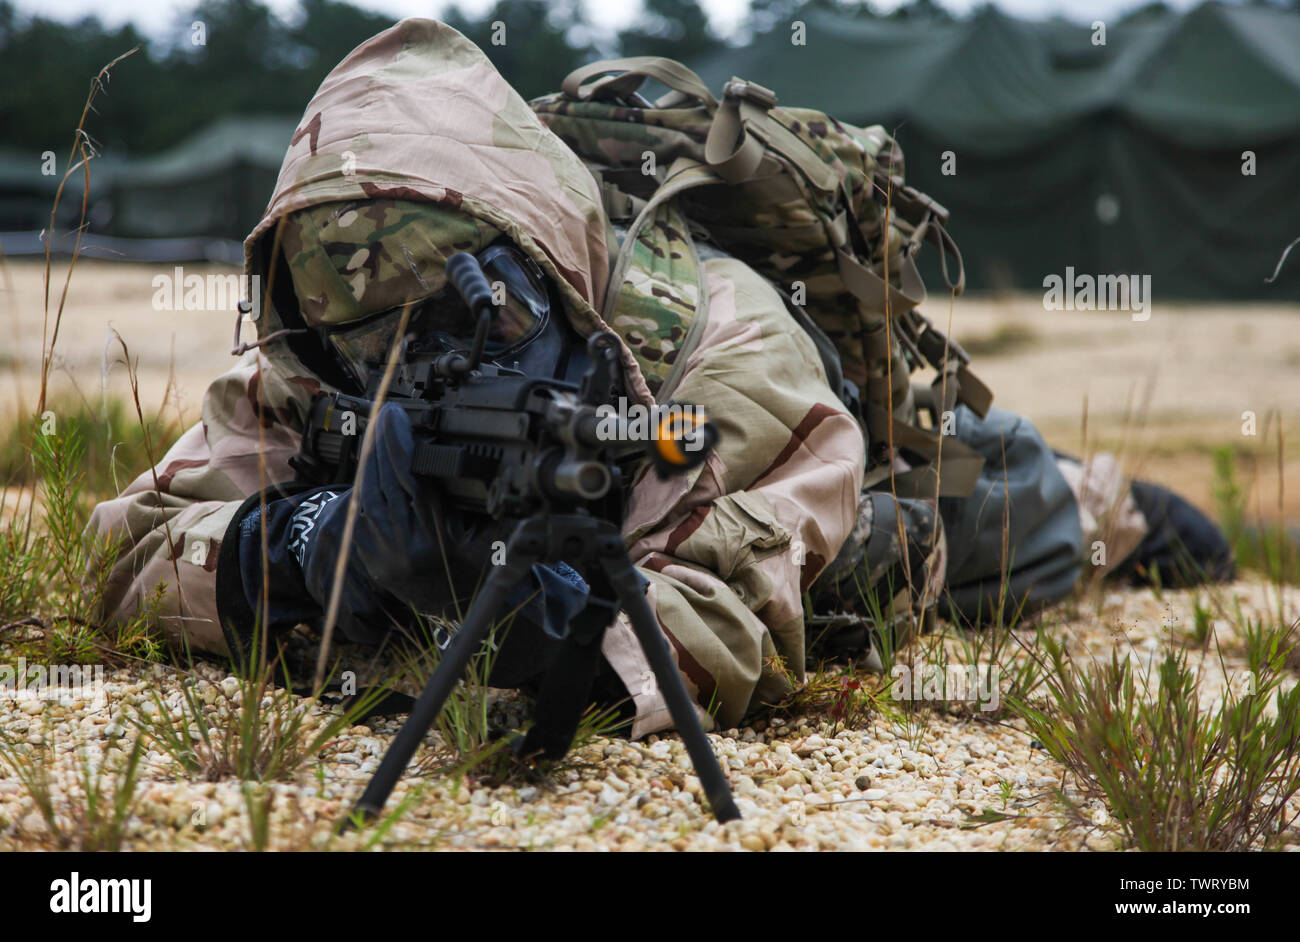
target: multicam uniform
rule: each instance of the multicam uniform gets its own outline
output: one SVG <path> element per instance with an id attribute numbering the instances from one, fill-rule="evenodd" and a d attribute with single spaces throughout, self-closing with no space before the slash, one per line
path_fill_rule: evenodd
<path id="1" fill-rule="evenodd" d="M 779 698 L 804 668 L 802 593 L 836 554 L 854 522 L 865 454 L 861 430 L 830 390 L 817 351 L 768 282 L 734 259 L 675 258 L 670 250 L 663 265 L 702 265 L 703 298 L 664 297 L 652 278 L 620 286 L 620 292 L 658 299 L 649 311 L 672 311 L 677 301 L 690 301 L 661 337 L 662 315 L 644 315 L 647 305 L 619 304 L 613 326 L 635 346 L 623 348 L 626 387 L 632 403 L 653 404 L 649 380 L 677 400 L 705 405 L 722 441 L 703 467 L 664 482 L 644 472 L 632 484 L 624 530 L 633 560 L 649 582 L 648 595 L 693 696 L 725 728 L 762 702 Z M 409 19 L 363 44 L 325 79 L 293 139 L 265 218 L 246 242 L 246 272 L 260 277 L 270 300 L 259 310 L 258 336 L 268 338 L 287 326 L 276 299 L 289 281 L 308 325 L 336 323 L 434 292 L 443 285 L 441 259 L 453 251 L 478 249 L 500 232 L 526 250 L 558 286 L 570 322 L 583 336 L 607 326 L 598 313 L 617 244 L 591 175 L 504 81 L 478 49 L 445 25 Z M 325 384 L 280 337 L 249 353 L 207 390 L 201 423 L 188 430 L 154 470 L 139 477 L 119 497 L 96 508 L 91 527 L 124 538 L 106 603 L 110 617 L 128 617 L 160 582 L 167 588 L 163 623 L 172 640 L 198 650 L 226 653 L 219 586 L 235 539 L 229 528 L 245 500 L 267 485 L 291 480 L 307 403 Z M 637 736 L 670 725 L 663 700 L 629 627 L 621 619 L 606 635 L 603 651 L 635 702 Z M 653 351 L 638 340 L 655 329 Z"/>

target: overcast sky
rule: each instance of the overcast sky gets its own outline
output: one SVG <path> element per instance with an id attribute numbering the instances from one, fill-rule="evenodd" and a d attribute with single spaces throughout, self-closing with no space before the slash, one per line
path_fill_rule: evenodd
<path id="1" fill-rule="evenodd" d="M 179 12 L 193 7 L 191 0 L 15 0 L 18 11 L 68 20 L 95 13 L 109 26 L 130 20 L 147 36 L 161 36 Z M 997 0 L 996 5 L 1004 11 L 1029 18 L 1046 18 L 1057 14 L 1081 21 L 1111 17 L 1140 5 L 1140 0 Z M 582 0 L 590 17 L 599 28 L 614 29 L 623 26 L 635 19 L 641 5 L 639 0 Z M 390 14 L 395 17 L 435 15 L 449 5 L 445 0 L 351 0 L 356 6 Z M 749 0 L 702 0 L 714 26 L 725 34 L 743 19 Z M 957 13 L 965 13 L 978 4 L 978 0 L 938 0 L 942 5 Z M 263 0 L 281 16 L 289 15 L 297 6 L 297 0 Z M 473 14 L 492 7 L 492 0 L 461 0 L 459 6 Z M 875 8 L 886 11 L 899 5 L 903 0 L 875 0 Z M 1172 7 L 1183 9 L 1195 5 L 1195 0 L 1167 0 Z"/>

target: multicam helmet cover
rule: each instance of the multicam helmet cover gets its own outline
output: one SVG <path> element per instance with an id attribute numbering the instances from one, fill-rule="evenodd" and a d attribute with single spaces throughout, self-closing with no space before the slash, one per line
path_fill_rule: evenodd
<path id="1" fill-rule="evenodd" d="M 369 371 L 380 366 L 394 342 L 404 309 L 409 308 L 407 334 L 436 341 L 440 346 L 468 348 L 476 327 L 475 318 L 443 274 L 447 257 L 460 251 L 475 254 L 494 289 L 497 306 L 485 348 L 490 357 L 517 351 L 542 330 L 549 315 L 550 293 L 540 266 L 493 227 L 459 212 L 430 203 L 386 200 L 326 204 L 292 214 L 281 234 L 288 266 L 304 320 L 321 332 L 356 382 L 364 387 Z"/>
<path id="2" fill-rule="evenodd" d="M 456 252 L 478 253 L 503 235 L 498 229 L 472 216 L 435 203 L 389 199 L 326 203 L 291 213 L 280 234 L 281 244 L 304 320 L 311 326 L 337 325 L 355 321 L 436 295 L 445 285 L 445 259 Z"/>

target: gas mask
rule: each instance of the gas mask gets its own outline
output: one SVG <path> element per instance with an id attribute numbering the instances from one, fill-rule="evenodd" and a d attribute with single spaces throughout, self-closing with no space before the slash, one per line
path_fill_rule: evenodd
<path id="1" fill-rule="evenodd" d="M 562 312 L 559 297 L 538 264 L 513 243 L 502 238 L 475 255 L 493 289 L 495 311 L 484 351 L 484 361 L 526 375 L 578 383 L 587 365 L 585 345 Z M 372 371 L 382 369 L 392 344 L 403 339 L 396 336 L 404 308 L 399 306 L 347 323 L 319 328 L 326 347 L 362 389 Z M 405 336 L 409 353 L 431 353 L 469 350 L 477 326 L 469 308 L 449 283 L 442 290 L 413 304 Z"/>

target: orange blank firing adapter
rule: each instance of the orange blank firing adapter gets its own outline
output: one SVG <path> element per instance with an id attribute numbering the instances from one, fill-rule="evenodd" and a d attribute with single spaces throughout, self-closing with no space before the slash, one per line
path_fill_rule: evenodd
<path id="1" fill-rule="evenodd" d="M 669 408 L 661 418 L 657 428 L 651 452 L 654 465 L 661 477 L 689 470 L 704 462 L 719 439 L 718 431 L 708 420 L 705 410 L 701 406 L 688 405 L 681 408 Z"/>

